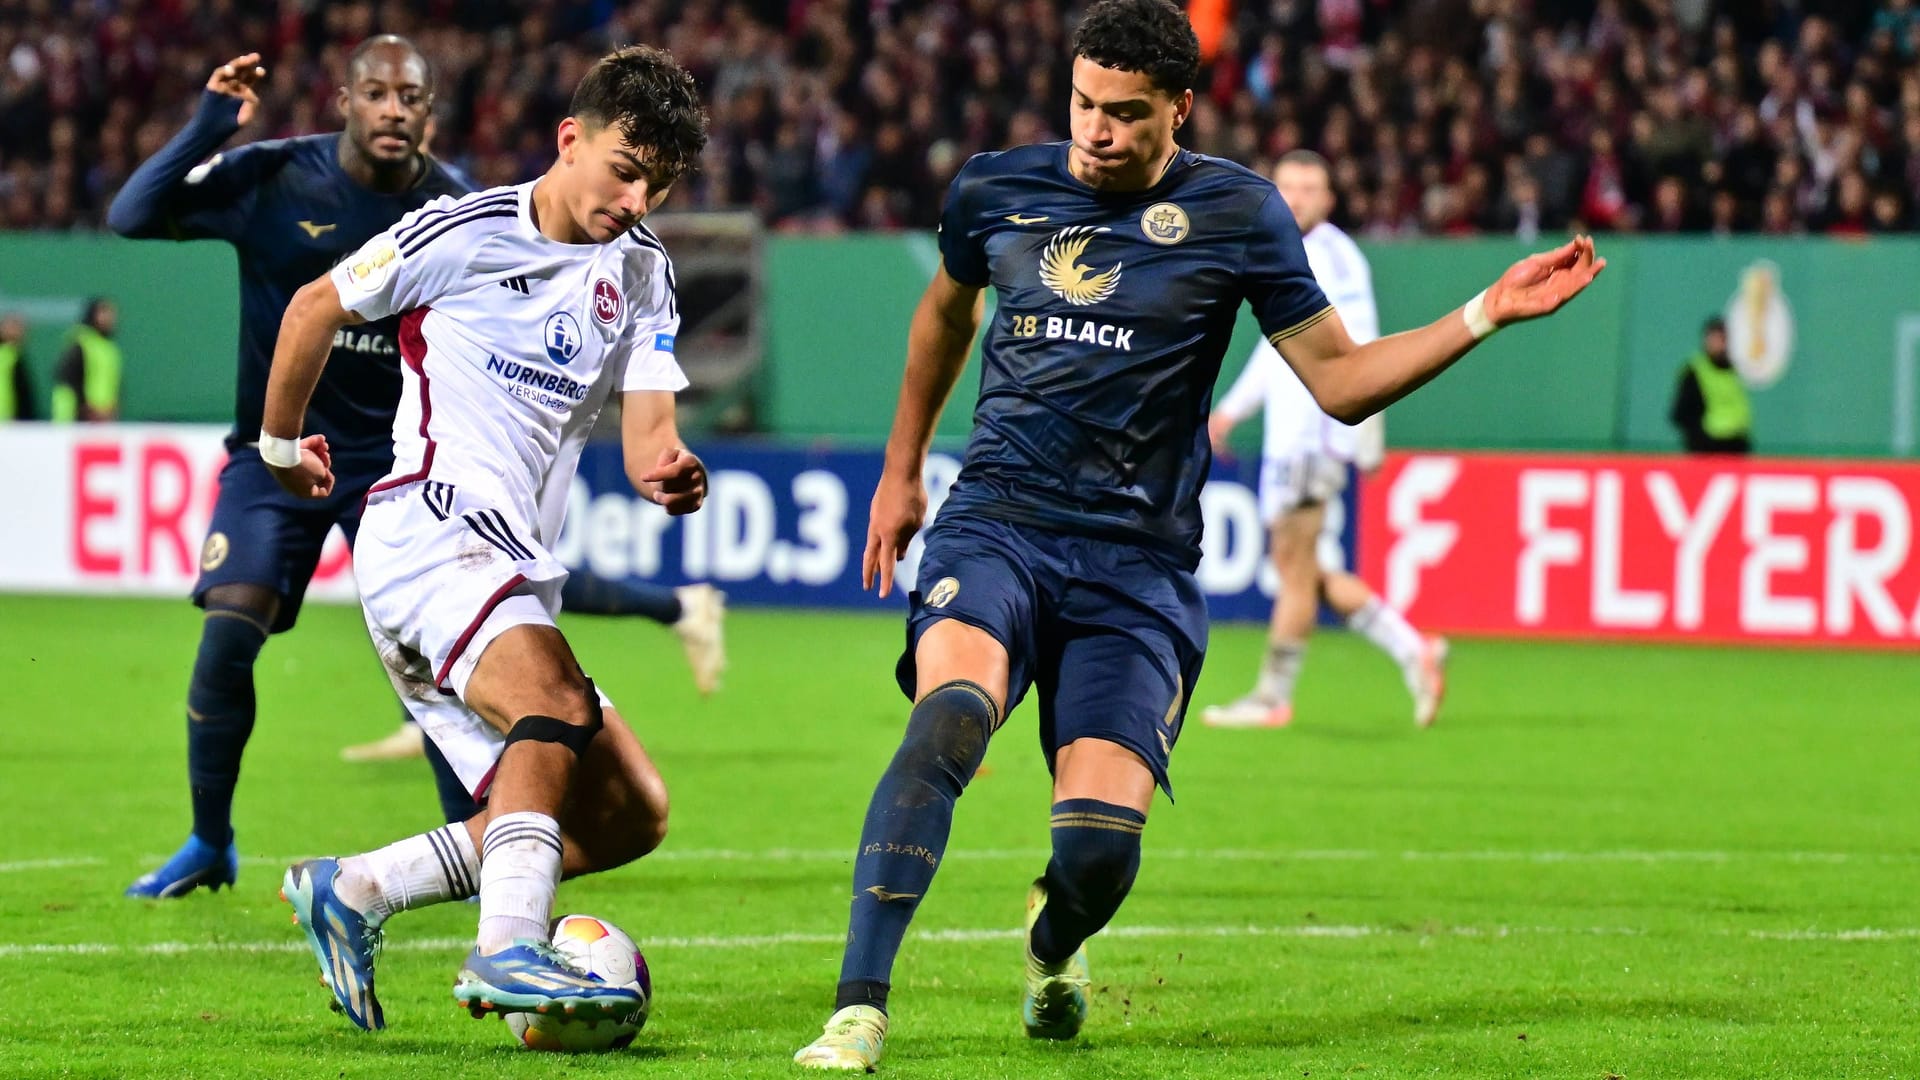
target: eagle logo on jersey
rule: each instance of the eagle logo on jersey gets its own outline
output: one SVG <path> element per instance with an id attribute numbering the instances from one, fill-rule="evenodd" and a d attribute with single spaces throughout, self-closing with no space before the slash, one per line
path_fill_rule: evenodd
<path id="1" fill-rule="evenodd" d="M 1090 305 L 1107 299 L 1114 293 L 1121 276 L 1122 264 L 1098 271 L 1080 260 L 1094 234 L 1111 232 L 1107 227 L 1071 226 L 1058 231 L 1044 248 L 1040 261 L 1039 276 L 1042 283 L 1057 296 L 1076 306 Z"/>
<path id="2" fill-rule="evenodd" d="M 1162 202 L 1149 207 L 1142 215 L 1141 228 L 1144 235 L 1153 242 L 1165 245 L 1172 245 L 1185 238 L 1190 230 L 1189 218 L 1185 211 L 1174 203 Z"/>

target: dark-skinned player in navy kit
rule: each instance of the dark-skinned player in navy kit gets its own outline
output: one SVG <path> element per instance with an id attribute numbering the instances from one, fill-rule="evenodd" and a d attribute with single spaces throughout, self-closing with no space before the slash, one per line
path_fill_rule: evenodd
<path id="1" fill-rule="evenodd" d="M 337 523 L 352 540 L 366 490 L 392 463 L 391 424 L 400 389 L 395 320 L 353 327 L 334 341 L 333 361 L 308 413 L 310 429 L 327 435 L 341 480 L 330 500 L 306 503 L 283 492 L 262 463 L 256 447 L 270 362 L 282 315 L 293 292 L 413 209 L 468 188 L 421 149 L 432 105 L 432 71 L 417 49 L 403 38 L 387 35 L 368 39 L 352 53 L 337 101 L 345 132 L 252 143 L 216 153 L 260 105 L 254 87 L 266 75 L 257 52 L 236 57 L 213 72 L 190 123 L 130 177 L 110 206 L 108 224 L 123 236 L 151 239 L 219 239 L 236 249 L 241 287 L 239 362 L 229 454 L 192 596 L 206 614 L 188 693 L 188 755 L 193 811 L 193 832 L 175 856 L 128 887 L 129 897 L 167 898 L 234 883 L 239 865 L 230 816 L 243 752 L 256 719 L 253 666 L 268 637 L 292 628 L 327 535 Z"/>

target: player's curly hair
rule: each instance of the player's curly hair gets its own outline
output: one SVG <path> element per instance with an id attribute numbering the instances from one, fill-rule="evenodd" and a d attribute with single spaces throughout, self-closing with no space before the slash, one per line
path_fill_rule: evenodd
<path id="1" fill-rule="evenodd" d="M 1156 88 L 1173 96 L 1192 88 L 1197 83 L 1200 63 L 1198 41 L 1186 14 L 1170 0 L 1100 0 L 1089 7 L 1072 38 L 1072 56 L 1086 58 L 1104 67 L 1145 74 Z"/>
<path id="2" fill-rule="evenodd" d="M 694 167 L 707 139 L 708 117 L 700 102 L 693 77 L 664 50 L 645 45 L 625 46 L 599 60 L 582 79 L 571 101 L 570 115 L 591 127 L 614 126 L 626 144 L 639 151 L 660 184 L 670 183 Z"/>

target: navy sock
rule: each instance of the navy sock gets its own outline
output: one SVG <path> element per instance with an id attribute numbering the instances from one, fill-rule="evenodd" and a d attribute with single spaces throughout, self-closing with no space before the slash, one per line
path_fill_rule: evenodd
<path id="1" fill-rule="evenodd" d="M 208 845 L 223 849 L 232 839 L 231 808 L 242 756 L 255 721 L 254 663 L 269 633 L 259 614 L 248 609 L 208 606 L 188 693 L 188 762 L 193 812 L 193 833 Z"/>
<path id="2" fill-rule="evenodd" d="M 836 1009 L 861 1003 L 885 1009 L 892 967 L 908 925 L 934 876 L 950 834 L 954 804 L 981 762 L 1000 717 L 990 695 L 973 683 L 953 680 L 930 692 L 913 708 L 902 743 L 876 787 L 865 818 L 853 876 L 854 894 Z"/>
<path id="3" fill-rule="evenodd" d="M 1053 804 L 1051 823 L 1053 853 L 1044 877 L 1048 895 L 1046 905 L 1032 930 L 1030 944 L 1036 959 L 1054 965 L 1072 956 L 1083 942 L 1106 925 L 1127 895 L 1138 871 L 1145 815 L 1134 809 L 1093 799 L 1069 799 Z"/>
<path id="4" fill-rule="evenodd" d="M 450 824 L 464 822 L 479 812 L 481 806 L 468 791 L 432 738 L 424 738 L 424 751 L 434 777 L 438 797 L 445 821 Z M 414 722 L 403 706 L 403 719 L 410 724 Z"/>
<path id="5" fill-rule="evenodd" d="M 682 617 L 682 604 L 672 588 L 640 582 L 605 579 L 582 571 L 571 574 L 563 585 L 562 608 L 570 613 L 605 615 L 637 615 L 670 627 Z"/>

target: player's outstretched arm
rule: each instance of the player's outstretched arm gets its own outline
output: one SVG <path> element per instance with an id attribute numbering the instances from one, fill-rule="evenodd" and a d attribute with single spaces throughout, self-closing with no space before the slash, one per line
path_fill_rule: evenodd
<path id="1" fill-rule="evenodd" d="M 1336 314 L 1276 344 L 1325 412 L 1347 423 L 1358 423 L 1426 383 L 1500 327 L 1552 314 L 1587 287 L 1605 267 L 1590 237 L 1580 236 L 1559 248 L 1524 258 L 1508 269 L 1499 280 L 1461 307 L 1429 325 L 1356 346 Z"/>
<path id="2" fill-rule="evenodd" d="M 335 335 L 343 327 L 363 321 L 359 316 L 345 309 L 331 276 L 325 274 L 297 290 L 287 307 L 277 339 L 268 382 L 259 447 L 262 459 L 284 489 L 300 497 L 322 498 L 330 494 L 334 483 L 326 440 L 321 434 L 301 438 L 307 406 L 327 361 Z"/>
<path id="3" fill-rule="evenodd" d="M 943 266 L 934 275 L 915 310 L 910 325 L 906 369 L 887 446 L 883 471 L 871 504 L 868 535 L 862 563 L 863 588 L 873 588 L 877 577 L 882 598 L 891 592 L 895 567 L 924 521 L 927 503 L 924 481 L 924 465 L 941 412 L 962 370 L 982 316 L 985 298 L 981 287 L 962 284 L 950 276 Z"/>
<path id="4" fill-rule="evenodd" d="M 259 103 L 253 85 L 265 77 L 258 53 L 248 53 L 232 59 L 211 73 L 200 107 L 185 127 L 129 176 L 108 207 L 107 224 L 117 234 L 131 238 L 162 238 L 175 236 L 171 199 L 193 170 L 251 118 Z"/>
<path id="5" fill-rule="evenodd" d="M 634 489 L 644 498 L 665 508 L 671 516 L 690 514 L 702 507 L 707 491 L 707 473 L 701 460 L 682 445 L 675 419 L 675 400 L 672 391 L 633 390 L 622 393 L 622 447 L 624 468 Z"/>

